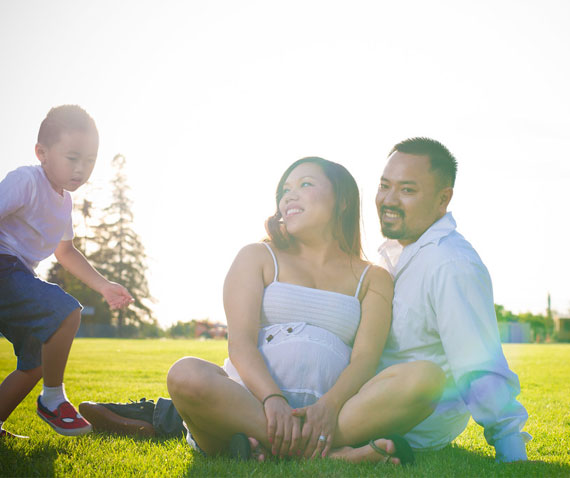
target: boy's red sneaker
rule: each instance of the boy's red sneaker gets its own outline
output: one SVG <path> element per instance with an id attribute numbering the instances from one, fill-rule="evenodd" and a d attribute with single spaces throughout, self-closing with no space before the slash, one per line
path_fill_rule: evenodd
<path id="1" fill-rule="evenodd" d="M 68 436 L 77 436 L 90 433 L 92 429 L 92 425 L 80 415 L 69 401 L 62 402 L 53 412 L 47 409 L 41 402 L 40 397 L 38 397 L 37 404 L 37 414 L 52 427 L 57 433 Z"/>
<path id="2" fill-rule="evenodd" d="M 22 436 L 11 433 L 6 430 L 2 429 L 0 429 L 0 440 L 6 438 L 14 438 L 27 439 L 30 438 L 26 436 Z"/>

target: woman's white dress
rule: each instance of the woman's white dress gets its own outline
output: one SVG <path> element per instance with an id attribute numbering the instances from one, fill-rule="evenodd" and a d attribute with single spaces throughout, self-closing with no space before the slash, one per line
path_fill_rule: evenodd
<path id="1" fill-rule="evenodd" d="M 361 309 L 358 296 L 363 279 L 370 265 L 366 267 L 361 276 L 354 296 L 291 284 L 278 281 L 278 266 L 276 258 L 270 246 L 264 243 L 273 257 L 275 268 L 274 280 L 265 288 L 262 303 L 260 327 L 258 338 L 258 347 L 274 380 L 293 408 L 297 408 L 313 404 L 334 385 L 340 374 L 349 363 L 352 347 L 361 317 Z M 228 357 L 223 367 L 230 377 L 245 387 L 236 369 Z"/>

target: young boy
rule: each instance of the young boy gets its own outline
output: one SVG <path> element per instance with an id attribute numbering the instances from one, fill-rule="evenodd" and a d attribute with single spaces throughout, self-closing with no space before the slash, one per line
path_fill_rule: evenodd
<path id="1" fill-rule="evenodd" d="M 79 326 L 81 305 L 58 286 L 43 281 L 36 277 L 34 271 L 39 262 L 53 253 L 62 266 L 87 285 L 102 294 L 112 309 L 125 307 L 133 300 L 128 291 L 120 285 L 109 281 L 99 274 L 73 245 L 72 202 L 69 191 L 75 191 L 88 180 L 95 165 L 98 149 L 98 132 L 94 121 L 81 107 L 73 105 L 64 105 L 50 110 L 40 127 L 35 152 L 41 165 L 20 167 L 8 174 L 0 184 L 0 331 L 13 345 L 17 360 L 17 369 L 5 378 L 0 387 L 0 438 L 17 437 L 3 429 L 3 423 L 43 376 L 43 390 L 37 401 L 37 414 L 60 434 L 71 436 L 81 435 L 91 431 L 91 426 L 75 409 L 66 397 L 63 382 L 64 371 L 72 343 Z"/>

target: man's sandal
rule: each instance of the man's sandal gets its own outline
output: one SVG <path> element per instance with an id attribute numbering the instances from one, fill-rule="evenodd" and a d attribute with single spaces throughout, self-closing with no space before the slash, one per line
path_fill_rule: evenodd
<path id="1" fill-rule="evenodd" d="M 412 449 L 407 441 L 399 435 L 391 435 L 383 438 L 387 440 L 391 440 L 394 444 L 397 451 L 393 454 L 391 454 L 377 446 L 374 440 L 370 440 L 368 444 L 370 445 L 373 450 L 386 458 L 385 463 L 390 463 L 390 458 L 394 457 L 399 458 L 402 465 L 413 464 L 415 459 Z"/>

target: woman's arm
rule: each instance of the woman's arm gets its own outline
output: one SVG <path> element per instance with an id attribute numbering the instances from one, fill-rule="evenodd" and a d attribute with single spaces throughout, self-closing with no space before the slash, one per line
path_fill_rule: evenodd
<path id="1" fill-rule="evenodd" d="M 341 374 L 335 384 L 322 398 L 339 409 L 348 399 L 358 392 L 362 385 L 375 375 L 383 348 L 387 339 L 391 322 L 393 290 L 393 282 L 388 272 L 380 267 L 371 267 L 368 273 L 368 286 L 365 290 L 361 303 L 361 320 L 357 331 L 349 365 Z"/>
<path id="2" fill-rule="evenodd" d="M 336 382 L 327 393 L 322 396 L 317 403 L 299 411 L 296 415 L 305 415 L 305 422 L 302 433 L 302 446 L 305 445 L 305 457 L 316 456 L 316 452 L 325 457 L 332 445 L 338 415 L 345 402 L 359 391 L 363 384 L 367 382 L 376 372 L 380 357 L 390 329 L 393 291 L 393 283 L 391 277 L 384 269 L 377 267 L 371 267 L 367 274 L 361 305 L 361 320 L 356 335 L 349 365 L 343 371 Z M 328 438 L 324 447 L 317 448 L 318 438 L 322 434 Z"/>
<path id="3" fill-rule="evenodd" d="M 269 395 L 282 393 L 272 378 L 258 349 L 257 344 L 264 287 L 264 267 L 270 268 L 269 255 L 262 244 L 252 244 L 245 247 L 239 252 L 228 273 L 224 285 L 224 306 L 226 313 L 228 328 L 228 346 L 230 359 L 238 371 L 241 378 L 251 392 L 261 401 Z M 265 401 L 264 408 L 268 423 L 267 434 L 274 454 L 286 454 L 290 452 L 290 445 L 292 441 L 298 444 L 300 433 L 300 420 L 291 415 L 291 409 L 284 399 L 276 396 Z M 265 273 L 270 276 L 269 270 Z"/>
<path id="4" fill-rule="evenodd" d="M 268 395 L 281 392 L 273 380 L 257 347 L 258 335 L 260 324 L 261 303 L 264 289 L 263 270 L 266 251 L 262 244 L 252 244 L 243 248 L 236 257 L 225 279 L 223 295 L 228 327 L 228 346 L 230 358 L 247 387 L 260 401 Z"/>

